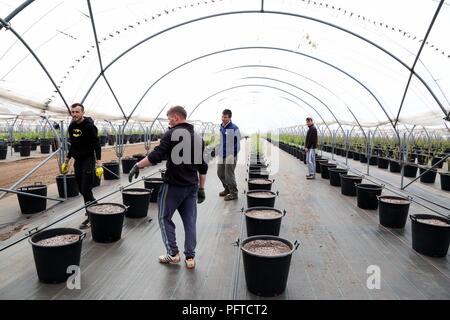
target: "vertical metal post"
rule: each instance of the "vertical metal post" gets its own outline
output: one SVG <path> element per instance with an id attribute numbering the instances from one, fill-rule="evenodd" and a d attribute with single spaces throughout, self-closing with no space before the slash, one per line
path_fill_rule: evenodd
<path id="1" fill-rule="evenodd" d="M 367 167 L 367 175 L 369 175 L 370 170 L 370 166 L 371 148 L 371 132 L 372 131 L 368 130 L 367 141 L 366 145 L 366 149 Z"/>
<path id="2" fill-rule="evenodd" d="M 400 156 L 401 174 L 401 188 L 403 191 L 404 183 L 404 169 L 407 155 L 406 150 L 406 132 L 405 132 L 401 141 L 400 148 Z"/>
<path id="3" fill-rule="evenodd" d="M 345 134 L 345 140 L 346 156 L 345 163 L 348 168 L 348 159 L 349 143 L 349 136 L 350 134 L 348 129 Z"/>
<path id="4" fill-rule="evenodd" d="M 61 168 L 61 165 L 65 160 L 66 151 L 68 147 L 67 142 L 67 140 L 64 129 L 64 122 L 62 121 L 60 121 L 60 126 L 61 142 L 62 140 L 60 151 L 61 162 L 60 166 Z M 67 179 L 66 174 L 63 174 L 63 182 L 64 198 L 67 199 Z"/>
<path id="5" fill-rule="evenodd" d="M 335 147 L 336 143 L 336 131 L 335 129 L 332 133 L 332 150 L 331 159 L 334 160 Z"/>

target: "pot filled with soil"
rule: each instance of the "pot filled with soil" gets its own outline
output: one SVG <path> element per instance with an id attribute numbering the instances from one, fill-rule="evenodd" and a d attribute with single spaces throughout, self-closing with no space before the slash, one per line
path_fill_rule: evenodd
<path id="1" fill-rule="evenodd" d="M 419 167 L 420 181 L 424 183 L 435 183 L 437 173 L 437 169 L 433 168 L 434 169 L 431 169 L 425 173 L 424 172 L 430 168 L 427 167 Z"/>
<path id="2" fill-rule="evenodd" d="M 269 190 L 270 192 L 274 180 L 262 178 L 254 178 L 252 179 L 248 179 L 248 190 Z"/>
<path id="3" fill-rule="evenodd" d="M 411 201 L 407 198 L 394 196 L 379 196 L 378 200 L 379 220 L 380 224 L 388 228 L 404 228 L 407 218 Z"/>
<path id="4" fill-rule="evenodd" d="M 292 254 L 298 248 L 299 244 L 276 236 L 266 235 L 259 235 L 246 238 L 242 241 L 241 246 L 246 284 L 249 291 L 259 296 L 269 297 L 279 295 L 285 291 L 287 284 Z"/>
<path id="5" fill-rule="evenodd" d="M 250 190 L 252 191 L 247 191 L 247 206 L 248 208 L 255 207 L 271 207 L 273 208 L 275 203 L 275 199 L 277 195 L 277 193 L 271 191 L 263 190 Z"/>
<path id="6" fill-rule="evenodd" d="M 142 218 L 147 216 L 151 194 L 151 190 L 142 188 L 130 188 L 122 190 L 122 194 L 123 204 L 128 207 L 128 211 L 124 215 L 129 218 Z"/>
<path id="7" fill-rule="evenodd" d="M 343 195 L 350 196 L 356 196 L 356 184 L 362 182 L 362 176 L 352 175 L 346 175 L 342 174 L 341 176 L 340 174 L 341 184 L 341 192 Z"/>
<path id="8" fill-rule="evenodd" d="M 105 180 L 112 180 L 119 179 L 120 177 L 119 164 L 117 161 L 113 161 L 111 162 L 106 162 L 102 164 L 102 165 L 104 169 L 104 175 L 103 175 Z"/>
<path id="9" fill-rule="evenodd" d="M 320 167 L 321 177 L 324 179 L 328 179 L 330 178 L 328 169 L 329 170 L 331 168 L 336 168 L 337 166 L 337 164 L 333 163 L 320 163 L 321 169 Z"/>
<path id="10" fill-rule="evenodd" d="M 357 199 L 357 204 L 359 208 L 363 209 L 376 210 L 378 207 L 378 201 L 377 196 L 380 196 L 382 192 L 382 186 L 374 184 L 368 184 L 356 183 Z"/>
<path id="11" fill-rule="evenodd" d="M 157 202 L 157 199 L 160 188 L 164 182 L 163 179 L 164 178 L 148 178 L 144 180 L 144 185 L 145 189 L 149 189 L 151 191 L 150 202 L 154 203 Z"/>
<path id="12" fill-rule="evenodd" d="M 252 208 L 247 208 L 244 212 L 246 218 L 246 222 L 247 236 L 262 235 L 271 235 L 278 236 L 280 229 L 282 217 L 284 217 L 287 211 L 283 211 L 270 207 L 254 207 Z"/>
<path id="13" fill-rule="evenodd" d="M 31 214 L 40 212 L 46 210 L 47 198 L 42 198 L 34 197 L 31 195 L 47 196 L 47 186 L 40 183 L 35 183 L 37 184 L 26 186 L 20 187 L 15 190 L 26 193 L 32 195 L 17 194 L 18 199 L 20 208 L 23 214 Z"/>
<path id="14" fill-rule="evenodd" d="M 128 174 L 133 166 L 138 162 L 138 159 L 133 157 L 126 157 L 121 160 L 122 166 L 122 170 L 124 174 Z"/>
<path id="15" fill-rule="evenodd" d="M 74 174 L 68 174 L 66 176 L 65 174 L 66 179 L 67 189 L 67 197 L 74 197 L 78 195 L 79 193 L 78 185 Z M 59 196 L 60 198 L 64 198 L 64 179 L 64 175 L 58 175 L 56 178 L 57 187 Z"/>
<path id="16" fill-rule="evenodd" d="M 69 228 L 56 228 L 42 231 L 35 234 L 28 240 L 32 246 L 33 254 L 38 277 L 41 282 L 48 283 L 58 283 L 65 282 L 71 274 L 66 271 L 69 266 L 79 266 L 82 246 L 82 241 L 86 234 L 77 229 Z"/>
<path id="17" fill-rule="evenodd" d="M 91 224 L 92 237 L 94 241 L 102 243 L 108 243 L 117 241 L 121 239 L 122 230 L 125 212 L 127 211 L 127 207 L 125 205 L 117 203 L 99 203 L 88 206 L 86 209 L 88 213 Z"/>
<path id="18" fill-rule="evenodd" d="M 340 175 L 344 174 L 345 175 L 347 174 L 348 170 L 343 168 L 328 168 L 330 183 L 330 185 L 335 186 L 341 186 L 341 180 Z"/>
<path id="19" fill-rule="evenodd" d="M 424 214 L 417 214 L 415 215 L 410 215 L 412 230 L 412 248 L 416 251 L 422 254 L 433 257 L 445 257 L 447 254 L 450 242 L 450 220 L 440 216 Z"/>

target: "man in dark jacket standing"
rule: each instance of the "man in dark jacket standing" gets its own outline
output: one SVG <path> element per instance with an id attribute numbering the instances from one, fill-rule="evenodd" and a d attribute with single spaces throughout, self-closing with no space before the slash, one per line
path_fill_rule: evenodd
<path id="1" fill-rule="evenodd" d="M 83 197 L 85 204 L 92 203 L 96 201 L 93 195 L 92 190 L 94 182 L 94 176 L 95 168 L 101 159 L 101 148 L 98 136 L 98 130 L 91 118 L 84 116 L 84 106 L 79 103 L 74 103 L 71 108 L 72 121 L 68 129 L 70 145 L 67 157 L 61 168 L 61 172 L 64 174 L 68 172 L 68 166 L 71 158 L 75 158 L 74 166 L 75 176 L 79 190 Z M 80 225 L 80 229 L 90 228 L 89 217 Z"/>
<path id="2" fill-rule="evenodd" d="M 305 144 L 306 158 L 308 170 L 308 175 L 305 177 L 308 179 L 315 179 L 316 166 L 315 157 L 315 150 L 317 146 L 318 139 L 316 126 L 315 128 L 312 117 L 306 118 L 306 123 L 309 128 L 307 132 Z"/>
<path id="3" fill-rule="evenodd" d="M 186 121 L 187 114 L 185 109 L 178 105 L 169 109 L 167 113 L 170 129 L 165 133 L 158 146 L 145 158 L 136 164 L 129 173 L 129 181 L 131 182 L 133 177 L 138 178 L 139 170 L 147 166 L 156 164 L 167 159 L 166 165 L 167 169 L 164 178 L 164 183 L 158 194 L 158 217 L 163 241 L 168 254 L 159 256 L 159 263 L 174 264 L 180 262 L 180 255 L 176 241 L 175 225 L 172 220 L 174 212 L 178 210 L 184 225 L 185 234 L 184 253 L 186 258 L 185 262 L 188 269 L 193 269 L 195 265 L 196 231 L 197 203 L 202 203 L 205 199 L 204 187 L 208 165 L 203 159 L 204 143 L 201 137 L 194 132 L 194 127 Z"/>
<path id="4" fill-rule="evenodd" d="M 218 194 L 224 197 L 225 202 L 226 201 L 238 199 L 238 191 L 235 176 L 235 171 L 237 160 L 237 156 L 240 149 L 240 132 L 238 126 L 231 122 L 232 112 L 228 108 L 222 111 L 222 123 L 220 127 L 220 143 L 218 151 L 219 159 L 217 170 L 217 174 L 225 189 Z"/>

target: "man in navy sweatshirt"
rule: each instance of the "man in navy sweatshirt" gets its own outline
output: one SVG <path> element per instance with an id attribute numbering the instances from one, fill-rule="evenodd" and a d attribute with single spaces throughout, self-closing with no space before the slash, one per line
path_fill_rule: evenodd
<path id="1" fill-rule="evenodd" d="M 167 159 L 164 183 L 159 190 L 158 199 L 158 216 L 162 237 L 167 253 L 159 257 L 159 262 L 166 264 L 180 263 L 180 253 L 176 241 L 175 225 L 172 220 L 174 213 L 177 209 L 183 222 L 185 232 L 184 253 L 186 258 L 185 262 L 187 269 L 193 269 L 195 265 L 196 231 L 197 203 L 202 203 L 205 199 L 204 187 L 208 166 L 203 157 L 204 143 L 201 137 L 195 133 L 193 125 L 186 122 L 187 114 L 185 109 L 180 106 L 174 106 L 168 110 L 167 114 L 170 128 L 163 136 L 158 146 L 145 158 L 136 164 L 129 173 L 129 181 L 131 182 L 133 177 L 138 178 L 139 170 L 147 166 L 156 164 Z"/>
<path id="2" fill-rule="evenodd" d="M 74 167 L 75 176 L 79 190 L 83 197 L 85 204 L 91 203 L 95 203 L 95 199 L 92 192 L 94 181 L 95 168 L 101 159 L 101 148 L 98 136 L 98 130 L 91 117 L 84 117 L 84 106 L 79 103 L 74 103 L 71 107 L 72 122 L 70 124 L 68 130 L 70 145 L 66 160 L 62 165 L 61 170 L 63 174 L 68 173 L 68 165 L 71 158 L 75 158 Z M 80 229 L 90 228 L 89 217 L 80 225 Z"/>

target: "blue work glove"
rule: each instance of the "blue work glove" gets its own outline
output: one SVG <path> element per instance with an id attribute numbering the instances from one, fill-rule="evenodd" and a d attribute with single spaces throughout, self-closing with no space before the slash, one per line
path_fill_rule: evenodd
<path id="1" fill-rule="evenodd" d="M 202 203 L 205 199 L 206 198 L 204 188 L 200 188 L 198 189 L 197 198 L 197 203 Z"/>
<path id="2" fill-rule="evenodd" d="M 139 168 L 136 163 L 130 171 L 128 177 L 129 182 L 131 183 L 133 178 L 133 174 L 135 179 L 139 176 Z"/>

